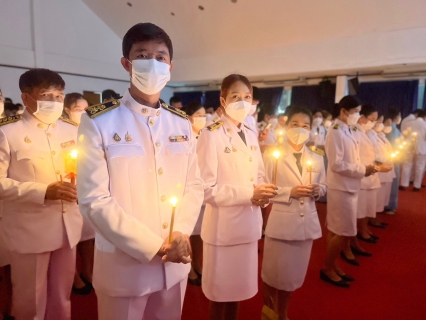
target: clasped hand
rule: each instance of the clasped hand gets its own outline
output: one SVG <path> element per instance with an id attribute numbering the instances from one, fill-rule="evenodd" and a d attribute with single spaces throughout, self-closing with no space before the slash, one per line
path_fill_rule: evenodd
<path id="1" fill-rule="evenodd" d="M 254 187 L 253 196 L 251 200 L 253 205 L 258 206 L 262 206 L 268 204 L 270 199 L 276 196 L 277 194 L 277 187 L 273 184 L 263 184 L 256 186 L 255 184 Z"/>
<path id="2" fill-rule="evenodd" d="M 180 232 L 173 232 L 172 237 L 173 240 L 170 244 L 168 236 L 164 241 L 162 246 L 158 253 L 158 255 L 162 256 L 162 262 L 182 263 L 186 264 L 192 261 L 191 257 L 192 251 L 188 235 L 185 235 Z"/>
<path id="3" fill-rule="evenodd" d="M 293 198 L 297 199 L 305 197 L 312 197 L 316 198 L 319 196 L 320 188 L 319 184 L 312 184 L 310 185 L 299 185 L 292 188 L 290 193 L 290 197 Z"/>
<path id="4" fill-rule="evenodd" d="M 47 188 L 45 198 L 49 200 L 62 200 L 70 202 L 74 202 L 77 201 L 77 193 L 76 186 L 68 182 L 61 182 L 60 181 L 49 184 Z"/>
<path id="5" fill-rule="evenodd" d="M 367 177 L 375 173 L 380 171 L 380 167 L 378 166 L 372 165 L 368 165 L 367 167 L 366 165 L 366 170 L 365 177 Z"/>

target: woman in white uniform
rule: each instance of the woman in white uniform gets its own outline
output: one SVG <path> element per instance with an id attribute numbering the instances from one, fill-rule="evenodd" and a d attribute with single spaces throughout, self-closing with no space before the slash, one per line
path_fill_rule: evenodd
<path id="1" fill-rule="evenodd" d="M 81 239 L 77 246 L 77 254 L 79 255 L 81 263 L 81 274 L 76 270 L 74 278 L 73 288 L 72 289 L 73 293 L 81 295 L 88 295 L 92 290 L 93 265 L 94 263 L 94 244 L 95 232 L 86 219 L 83 219 L 83 227 Z M 64 108 L 62 116 L 80 125 L 82 115 L 88 107 L 88 101 L 79 93 L 70 93 L 65 96 L 64 103 Z"/>
<path id="2" fill-rule="evenodd" d="M 377 199 L 376 212 L 384 212 L 385 208 L 389 203 L 391 192 L 393 179 L 396 178 L 395 169 L 391 160 L 391 156 L 394 151 L 391 143 L 387 140 L 386 136 L 383 132 L 384 125 L 383 122 L 384 118 L 382 114 L 378 119 L 375 126 L 373 128 L 375 138 L 377 142 L 377 161 L 385 164 L 392 168 L 387 172 L 379 172 L 378 175 L 380 179 L 381 184 L 381 188 L 379 190 Z M 369 225 L 378 228 L 385 228 L 388 224 L 381 221 L 376 217 L 375 219 L 370 219 Z"/>
<path id="3" fill-rule="evenodd" d="M 203 204 L 201 208 L 199 216 L 193 231 L 190 237 L 190 241 L 192 250 L 192 254 L 191 269 L 188 275 L 188 283 L 197 286 L 201 286 L 202 270 L 201 264 L 202 256 L 202 249 L 201 228 L 204 215 L 205 205 Z M 189 104 L 182 109 L 185 111 L 191 124 L 194 135 L 193 136 L 197 141 L 201 131 L 206 125 L 207 118 L 206 117 L 206 111 L 202 104 L 198 101 L 194 101 Z"/>
<path id="4" fill-rule="evenodd" d="M 324 146 L 326 134 L 326 130 L 324 126 L 322 125 L 323 123 L 323 118 L 322 113 L 320 110 L 316 110 L 313 114 L 313 119 L 310 134 L 308 146 L 312 145 L 324 150 Z"/>
<path id="5" fill-rule="evenodd" d="M 326 137 L 325 148 L 328 159 L 327 184 L 327 213 L 326 224 L 329 231 L 327 239 L 327 250 L 324 265 L 320 272 L 320 278 L 324 281 L 340 287 L 350 287 L 348 281 L 354 279 L 347 275 L 337 266 L 337 260 L 340 253 L 350 243 L 350 237 L 357 235 L 357 214 L 358 196 L 361 185 L 361 179 L 374 173 L 374 165 L 364 166 L 360 160 L 360 150 L 353 132 L 349 127 L 355 125 L 360 117 L 361 103 L 355 96 L 345 96 L 339 101 L 337 117 L 331 127 Z"/>
<path id="6" fill-rule="evenodd" d="M 261 276 L 264 283 L 264 303 L 279 315 L 279 319 L 287 319 L 287 311 L 292 292 L 301 287 L 304 281 L 310 257 L 313 240 L 321 237 L 321 229 L 314 201 L 326 193 L 326 180 L 323 157 L 309 149 L 305 144 L 309 137 L 309 132 L 312 120 L 312 113 L 304 107 L 292 107 L 288 113 L 288 120 L 285 127 L 286 136 L 277 165 L 277 196 L 270 200 L 273 204 L 267 225 Z M 268 154 L 265 158 L 265 177 L 267 182 L 273 182 L 276 160 Z"/>
<path id="7" fill-rule="evenodd" d="M 252 99 L 252 86 L 246 77 L 234 74 L 225 78 L 222 83 L 220 102 L 224 113 L 220 121 L 209 126 L 200 134 L 197 149 L 200 171 L 205 184 L 205 201 L 206 205 L 201 234 L 203 241 L 203 266 L 202 289 L 207 298 L 211 300 L 210 319 L 214 320 L 229 319 L 237 319 L 239 301 L 253 297 L 258 292 L 258 258 L 257 243 L 261 236 L 262 219 L 259 206 L 265 205 L 276 195 L 275 186 L 270 184 L 264 184 L 264 167 L 259 148 L 257 134 L 244 126 L 243 122 L 251 107 Z"/>
<path id="8" fill-rule="evenodd" d="M 369 218 L 374 218 L 376 213 L 376 208 L 377 192 L 381 185 L 377 173 L 366 177 L 361 178 L 361 187 L 358 195 L 357 208 L 357 236 L 360 240 L 371 243 L 376 243 L 375 237 L 370 236 L 368 229 L 368 222 Z M 359 157 L 362 165 L 367 166 L 376 164 L 376 147 L 375 142 L 370 138 L 369 133 L 376 123 L 378 116 L 377 110 L 372 106 L 367 104 L 362 106 L 361 115 L 356 125 L 351 128 L 357 138 L 358 147 L 361 151 Z M 371 256 L 371 254 L 362 248 L 357 241 L 355 236 L 353 237 L 350 244 L 342 251 L 341 255 L 344 260 L 353 265 L 359 266 L 359 262 L 355 258 L 354 254 L 362 256 Z"/>

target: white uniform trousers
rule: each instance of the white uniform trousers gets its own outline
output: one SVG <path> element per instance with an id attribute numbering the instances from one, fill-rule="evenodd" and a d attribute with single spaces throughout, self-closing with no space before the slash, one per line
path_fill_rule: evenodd
<path id="1" fill-rule="evenodd" d="M 414 181 L 413 186 L 416 188 L 420 189 L 421 187 L 422 182 L 425 170 L 426 164 L 426 155 L 422 155 L 418 154 L 416 155 L 415 156 L 415 166 Z"/>
<path id="2" fill-rule="evenodd" d="M 4 242 L 3 237 L 3 226 L 2 219 L 0 216 L 0 267 L 3 267 L 10 264 L 10 253 Z"/>
<path id="3" fill-rule="evenodd" d="M 32 254 L 34 253 L 24 254 L 11 252 L 11 270 L 13 297 L 12 299 L 15 319 L 20 320 L 40 319 L 41 320 L 67 320 L 71 319 L 71 305 L 70 298 L 75 270 L 76 248 L 64 247 L 51 252 Z"/>
<path id="4" fill-rule="evenodd" d="M 414 158 L 414 154 L 410 152 L 411 153 L 406 153 L 404 162 L 402 164 L 401 169 L 401 173 L 400 186 L 404 187 L 408 187 L 409 185 L 413 167 Z"/>
<path id="5" fill-rule="evenodd" d="M 113 297 L 101 292 L 96 292 L 97 295 L 99 320 L 180 320 L 187 282 L 186 278 L 168 290 L 164 289 L 160 291 L 141 296 L 127 297 Z"/>

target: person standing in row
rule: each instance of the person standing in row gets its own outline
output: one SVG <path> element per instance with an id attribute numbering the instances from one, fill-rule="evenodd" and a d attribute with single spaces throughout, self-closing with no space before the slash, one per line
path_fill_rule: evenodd
<path id="1" fill-rule="evenodd" d="M 200 136 L 197 146 L 201 175 L 205 184 L 204 200 L 206 207 L 201 234 L 203 241 L 203 267 L 202 290 L 210 302 L 210 320 L 224 320 L 237 319 L 239 302 L 253 297 L 258 291 L 258 258 L 257 245 L 261 235 L 262 218 L 259 206 L 266 205 L 276 193 L 274 185 L 264 183 L 264 167 L 256 134 L 242 124 L 252 105 L 252 87 L 247 78 L 241 75 L 233 74 L 223 79 L 220 100 L 224 114 L 219 121 L 207 127 Z"/>
<path id="2" fill-rule="evenodd" d="M 313 116 L 312 127 L 310 132 L 309 145 L 312 145 L 323 150 L 324 150 L 324 145 L 327 131 L 323 125 L 323 118 L 322 114 L 320 110 L 317 110 L 313 112 Z"/>
<path id="3" fill-rule="evenodd" d="M 266 226 L 263 262 L 262 267 L 263 292 L 265 305 L 272 309 L 279 315 L 279 319 L 287 319 L 287 312 L 292 292 L 301 287 L 305 278 L 312 248 L 313 240 L 321 237 L 321 228 L 314 201 L 326 193 L 326 180 L 323 157 L 309 149 L 305 144 L 309 137 L 312 115 L 310 111 L 303 107 L 291 107 L 288 113 L 288 120 L 286 126 L 286 138 L 283 144 L 283 149 L 277 164 L 277 196 L 272 199 L 272 209 Z M 273 183 L 276 159 L 268 155 L 265 159 L 266 182 Z"/>
<path id="4" fill-rule="evenodd" d="M 92 224 L 96 231 L 94 273 L 93 285 L 97 294 L 99 318 L 103 320 L 139 320 L 143 318 L 160 320 L 175 320 L 180 319 L 191 259 L 189 237 L 197 220 L 203 200 L 203 183 L 200 177 L 192 128 L 186 114 L 182 111 L 169 106 L 159 100 L 161 91 L 169 80 L 172 67 L 173 49 L 172 42 L 164 30 L 152 23 L 139 23 L 129 29 L 123 39 L 121 64 L 131 77 L 130 88 L 121 99 L 88 108 L 79 128 L 78 187 L 78 197 L 82 215 Z"/>
<path id="5" fill-rule="evenodd" d="M 62 115 L 65 83 L 58 73 L 45 69 L 32 69 L 22 74 L 19 80 L 19 86 L 22 93 L 21 97 L 26 109 L 22 116 L 15 116 L 2 119 L 0 127 L 0 199 L 4 201 L 3 217 L 5 240 L 11 254 L 11 262 L 14 316 L 18 319 L 45 319 L 60 320 L 71 319 L 71 309 L 70 296 L 75 268 L 75 247 L 80 240 L 83 221 L 78 209 L 76 186 L 61 180 L 66 174 L 63 154 L 76 147 L 77 133 L 77 125 L 66 119 L 57 120 Z"/>
<path id="6" fill-rule="evenodd" d="M 350 127 L 355 125 L 360 117 L 359 113 L 361 109 L 361 103 L 355 96 L 345 96 L 339 101 L 338 108 L 338 116 L 328 132 L 325 144 L 325 148 L 328 159 L 327 182 L 328 189 L 327 192 L 327 210 L 326 225 L 329 232 L 327 238 L 327 250 L 324 265 L 320 272 L 320 278 L 325 281 L 337 286 L 344 287 L 349 287 L 349 281 L 354 279 L 346 274 L 337 266 L 337 259 L 341 251 L 349 245 L 350 238 L 356 236 L 357 232 L 357 208 L 359 191 L 361 186 L 361 179 L 374 173 L 374 165 L 364 166 L 360 160 L 360 150 L 356 139 Z"/>
<path id="7" fill-rule="evenodd" d="M 416 134 L 413 138 L 414 164 L 414 172 L 413 191 L 417 192 L 421 189 L 425 171 L 426 167 L 426 111 L 422 110 L 418 112 L 418 118 L 411 122 L 412 132 Z"/>

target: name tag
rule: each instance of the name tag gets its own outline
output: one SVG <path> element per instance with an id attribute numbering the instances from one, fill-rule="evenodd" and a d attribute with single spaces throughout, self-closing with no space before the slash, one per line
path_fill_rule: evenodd
<path id="1" fill-rule="evenodd" d="M 75 146 L 75 141 L 73 140 L 69 141 L 66 142 L 62 143 L 61 142 L 61 146 L 63 149 L 68 148 L 74 146 Z"/>
<path id="2" fill-rule="evenodd" d="M 169 139 L 170 142 L 184 142 L 189 140 L 188 136 L 186 135 L 182 136 L 170 136 Z"/>

